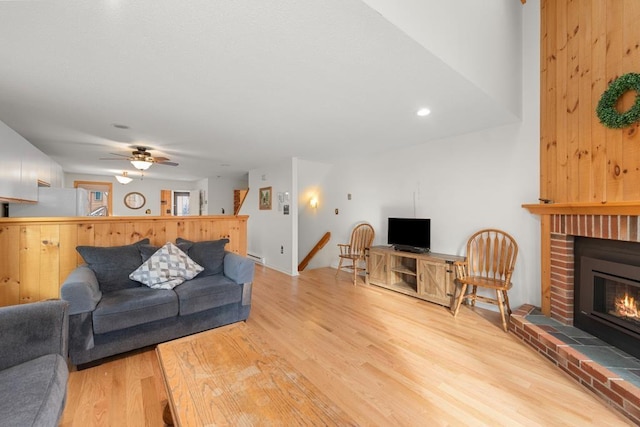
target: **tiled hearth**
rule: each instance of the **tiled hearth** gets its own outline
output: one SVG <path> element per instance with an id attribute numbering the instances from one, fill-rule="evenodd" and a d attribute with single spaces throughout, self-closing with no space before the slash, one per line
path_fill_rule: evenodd
<path id="1" fill-rule="evenodd" d="M 621 352 L 617 354 L 601 342 L 589 342 L 590 340 L 599 341 L 585 333 L 581 333 L 571 326 L 564 326 L 559 322 L 537 313 L 533 305 L 524 305 L 512 313 L 509 330 L 555 364 L 577 381 L 640 426 L 640 361 Z M 573 329 L 573 333 L 566 331 Z M 637 375 L 637 380 L 632 377 Z"/>
<path id="2" fill-rule="evenodd" d="M 574 237 L 577 236 L 636 242 L 640 242 L 640 217 L 623 215 L 552 215 L 551 228 L 551 256 L 550 271 L 551 275 L 550 290 L 551 319 L 540 315 L 532 305 L 526 305 L 515 311 L 511 317 L 510 330 L 517 336 L 550 360 L 580 383 L 640 426 L 640 375 L 637 380 L 635 376 L 640 374 L 640 361 L 611 347 L 604 349 L 601 341 L 573 328 L 574 292 Z M 610 357 L 615 352 L 622 358 Z"/>

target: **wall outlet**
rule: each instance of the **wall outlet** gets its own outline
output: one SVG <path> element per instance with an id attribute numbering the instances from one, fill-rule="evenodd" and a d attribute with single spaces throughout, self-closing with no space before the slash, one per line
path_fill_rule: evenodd
<path id="1" fill-rule="evenodd" d="M 337 207 L 335 210 L 335 215 L 338 215 L 339 214 L 339 210 Z"/>
<path id="2" fill-rule="evenodd" d="M 283 254 L 284 254 L 284 248 L 281 244 L 280 253 Z"/>

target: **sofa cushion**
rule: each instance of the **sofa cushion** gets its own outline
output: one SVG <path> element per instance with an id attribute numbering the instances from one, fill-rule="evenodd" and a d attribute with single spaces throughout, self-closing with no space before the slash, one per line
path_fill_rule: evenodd
<path id="1" fill-rule="evenodd" d="M 172 289 L 186 280 L 190 280 L 204 269 L 196 263 L 186 254 L 175 245 L 170 242 L 168 242 L 159 249 L 147 260 L 128 276 L 129 278 L 140 282 L 154 289 Z"/>
<path id="2" fill-rule="evenodd" d="M 141 262 L 143 263 L 149 259 L 160 247 L 154 245 L 148 244 L 140 244 L 138 247 L 141 257 Z"/>
<path id="3" fill-rule="evenodd" d="M 65 358 L 58 354 L 48 354 L 4 370 L 0 371 L 0 425 L 7 426 L 57 426 L 60 420 L 66 398 L 68 375 L 68 368 Z"/>
<path id="4" fill-rule="evenodd" d="M 104 294 L 102 299 L 93 312 L 93 325 L 94 333 L 99 334 L 122 329 L 166 318 L 177 316 L 179 308 L 176 293 L 171 290 L 157 290 L 143 286 L 134 288 L 125 289 Z"/>
<path id="5" fill-rule="evenodd" d="M 138 247 L 140 244 L 149 244 L 149 239 L 144 239 L 136 243 L 130 245 L 109 247 L 87 246 L 78 246 L 76 249 L 90 268 L 95 272 L 101 292 L 109 292 L 129 288 L 139 287 L 140 283 L 129 279 L 129 274 L 139 267 L 141 263 L 140 253 Z"/>
<path id="6" fill-rule="evenodd" d="M 180 249 L 187 253 L 189 257 L 204 268 L 204 271 L 199 274 L 199 277 L 203 277 L 218 274 L 223 272 L 223 262 L 225 254 L 225 246 L 229 241 L 229 239 L 223 239 L 211 241 L 194 242 L 181 238 L 177 238 L 176 243 Z"/>
<path id="7" fill-rule="evenodd" d="M 197 277 L 182 284 L 174 289 L 175 292 L 178 296 L 180 308 L 180 315 L 186 315 L 229 304 L 241 301 L 242 297 L 242 286 L 221 274 L 212 276 Z"/>

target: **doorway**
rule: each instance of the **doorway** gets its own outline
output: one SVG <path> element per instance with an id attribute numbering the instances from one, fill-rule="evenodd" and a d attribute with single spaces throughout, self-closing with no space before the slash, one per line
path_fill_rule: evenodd
<path id="1" fill-rule="evenodd" d="M 248 193 L 249 189 L 248 188 L 246 189 L 240 189 L 234 190 L 234 215 L 238 215 Z"/>
<path id="2" fill-rule="evenodd" d="M 190 191 L 173 191 L 173 214 L 176 216 L 186 216 L 190 214 Z"/>
<path id="3" fill-rule="evenodd" d="M 87 212 L 83 215 L 96 216 L 109 216 L 112 211 L 112 182 L 88 181 L 74 181 L 74 188 L 86 190 L 87 194 L 82 200 L 77 200 L 84 205 L 83 211 Z"/>

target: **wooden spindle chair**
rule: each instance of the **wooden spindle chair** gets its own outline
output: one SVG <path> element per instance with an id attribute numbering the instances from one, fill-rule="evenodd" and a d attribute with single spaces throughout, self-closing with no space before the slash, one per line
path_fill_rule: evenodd
<path id="1" fill-rule="evenodd" d="M 358 272 L 366 270 L 366 267 L 360 267 L 360 261 L 366 263 L 366 251 L 372 244 L 375 234 L 373 227 L 367 223 L 363 223 L 356 226 L 352 231 L 349 244 L 337 244 L 340 250 L 339 259 L 339 264 L 336 275 L 343 269 L 351 270 L 353 273 L 353 282 L 355 287 Z M 344 260 L 351 261 L 351 264 L 342 265 Z"/>
<path id="2" fill-rule="evenodd" d="M 512 236 L 505 232 L 497 229 L 483 229 L 472 235 L 467 242 L 466 252 L 466 260 L 455 263 L 457 274 L 456 283 L 460 288 L 458 297 L 454 307 L 453 315 L 456 316 L 463 300 L 468 299 L 473 307 L 476 300 L 497 305 L 500 311 L 503 329 L 507 332 L 508 328 L 507 318 L 511 313 L 507 291 L 512 288 L 511 279 L 518 252 L 518 246 Z M 496 298 L 477 295 L 477 287 L 495 290 Z M 470 285 L 472 289 L 470 294 L 465 293 Z"/>

